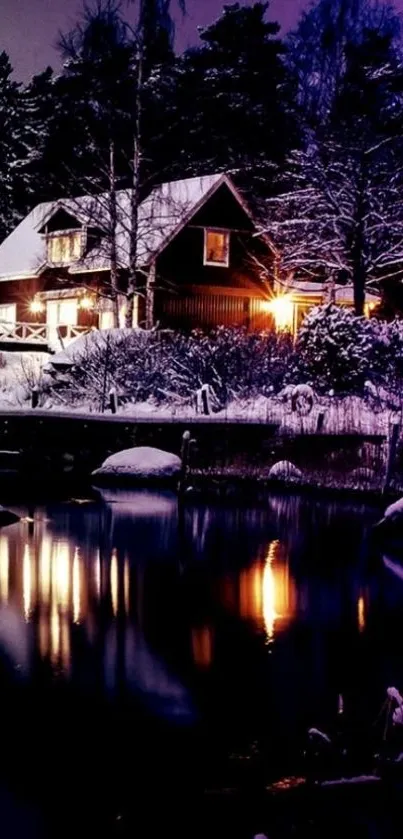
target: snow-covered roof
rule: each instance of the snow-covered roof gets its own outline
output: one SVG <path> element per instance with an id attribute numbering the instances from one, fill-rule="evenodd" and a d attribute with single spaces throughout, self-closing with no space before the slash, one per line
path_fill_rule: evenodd
<path id="1" fill-rule="evenodd" d="M 292 293 L 299 296 L 318 297 L 318 302 L 328 293 L 327 284 L 323 282 L 290 280 L 287 284 L 287 286 L 282 288 L 282 292 Z M 354 301 L 354 290 L 352 285 L 335 285 L 335 302 L 353 305 Z M 379 303 L 379 296 L 366 292 L 366 301 L 368 304 Z"/>
<path id="2" fill-rule="evenodd" d="M 214 174 L 165 183 L 155 187 L 150 194 L 140 205 L 139 214 L 137 250 L 138 265 L 145 265 L 161 252 L 219 186 L 225 182 L 242 205 L 242 200 L 228 177 L 222 174 Z M 46 265 L 46 242 L 40 231 L 51 217 L 62 208 L 75 217 L 82 223 L 107 230 L 109 214 L 108 209 L 108 194 L 93 197 L 86 196 L 43 203 L 34 208 L 0 245 L 0 280 L 21 279 L 38 275 Z M 116 233 L 117 255 L 120 267 L 127 267 L 129 262 L 130 240 L 130 213 L 131 189 L 117 192 L 117 226 Z M 110 246 L 106 234 L 91 251 L 70 266 L 70 273 L 95 270 L 108 270 Z"/>

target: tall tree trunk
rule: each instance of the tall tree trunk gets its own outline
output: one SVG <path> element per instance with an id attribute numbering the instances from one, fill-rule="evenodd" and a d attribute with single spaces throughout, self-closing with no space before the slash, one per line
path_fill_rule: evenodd
<path id="1" fill-rule="evenodd" d="M 141 145 L 141 129 L 142 107 L 141 94 L 143 70 L 143 43 L 141 33 L 137 54 L 136 78 L 134 135 L 133 143 L 132 177 L 130 211 L 130 239 L 129 262 L 129 272 L 127 294 L 126 319 L 126 326 L 130 329 L 133 325 L 134 301 L 135 296 L 138 291 L 137 284 L 138 265 L 137 264 L 139 215 L 140 187 Z"/>
<path id="2" fill-rule="evenodd" d="M 363 316 L 365 312 L 365 271 L 362 264 L 358 263 L 354 268 L 353 278 L 354 294 L 354 308 L 356 316 Z"/>
<path id="3" fill-rule="evenodd" d="M 336 300 L 336 287 L 334 275 L 330 275 L 326 280 L 324 284 L 324 300 L 326 304 L 335 304 Z"/>
<path id="4" fill-rule="evenodd" d="M 154 301 L 155 291 L 156 269 L 156 264 L 154 260 L 149 267 L 146 286 L 146 329 L 152 329 L 154 325 Z"/>
<path id="5" fill-rule="evenodd" d="M 362 162 L 359 170 L 358 193 L 357 204 L 355 214 L 355 222 L 351 254 L 352 258 L 353 287 L 354 295 L 354 308 L 356 316 L 363 316 L 365 309 L 365 296 L 366 276 L 365 253 L 365 195 L 366 181 L 364 169 L 364 163 Z"/>
<path id="6" fill-rule="evenodd" d="M 110 139 L 109 154 L 109 188 L 110 222 L 110 274 L 111 294 L 113 306 L 113 325 L 115 328 L 119 327 L 118 283 L 117 253 L 116 242 L 117 216 L 116 191 L 115 166 L 115 148 L 114 141 Z"/>

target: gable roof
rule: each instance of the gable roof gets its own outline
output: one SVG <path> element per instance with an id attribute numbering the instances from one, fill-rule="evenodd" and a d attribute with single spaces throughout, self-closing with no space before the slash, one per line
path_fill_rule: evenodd
<path id="1" fill-rule="evenodd" d="M 109 218 L 108 193 L 97 196 L 85 196 L 40 204 L 31 211 L 0 246 L 0 280 L 23 279 L 40 274 L 46 266 L 46 247 L 44 238 L 40 232 L 51 218 L 62 209 L 77 218 L 81 224 L 100 228 L 100 240 L 84 257 L 70 266 L 69 273 L 109 270 L 110 261 L 109 256 L 110 246 L 106 232 Z M 224 184 L 230 191 L 248 216 L 253 221 L 252 215 L 233 183 L 225 174 L 214 174 L 164 183 L 155 187 L 147 198 L 140 204 L 138 218 L 137 256 L 139 267 L 144 267 L 161 253 L 209 198 Z M 119 267 L 128 267 L 130 247 L 130 214 L 131 190 L 120 190 L 116 194 L 117 210 L 116 243 Z"/>

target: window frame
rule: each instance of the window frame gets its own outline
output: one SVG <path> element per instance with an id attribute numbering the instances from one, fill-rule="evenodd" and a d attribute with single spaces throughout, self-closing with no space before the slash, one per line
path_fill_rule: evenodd
<path id="1" fill-rule="evenodd" d="M 206 227 L 204 229 L 204 243 L 203 262 L 204 266 L 223 268 L 228 268 L 230 263 L 230 230 L 224 228 Z M 226 257 L 225 261 L 216 261 L 208 260 L 207 256 L 208 252 L 208 235 L 211 233 L 216 233 L 223 234 L 226 238 Z"/>
<path id="2" fill-rule="evenodd" d="M 66 266 L 78 261 L 82 258 L 84 247 L 84 238 L 82 229 L 55 231 L 46 235 L 46 242 L 47 256 L 46 260 L 48 265 L 60 267 Z M 80 246 L 79 251 L 79 255 L 75 257 L 70 257 L 66 260 L 53 260 L 50 258 L 51 244 L 53 240 L 60 240 L 63 238 L 69 238 L 75 236 L 79 237 Z"/>

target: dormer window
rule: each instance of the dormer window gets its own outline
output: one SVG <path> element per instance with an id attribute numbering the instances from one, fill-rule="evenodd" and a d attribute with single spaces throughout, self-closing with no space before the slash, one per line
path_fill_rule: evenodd
<path id="1" fill-rule="evenodd" d="M 220 267 L 229 267 L 230 234 L 229 231 L 207 228 L 204 232 L 204 265 Z"/>
<path id="2" fill-rule="evenodd" d="M 71 232 L 54 233 L 47 236 L 47 257 L 48 263 L 62 265 L 67 265 L 79 259 L 82 253 L 82 236 L 81 231 L 73 231 Z"/>

